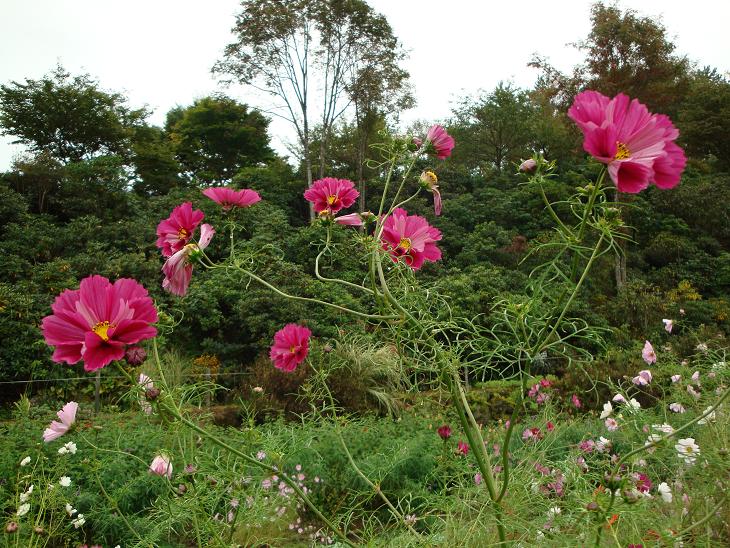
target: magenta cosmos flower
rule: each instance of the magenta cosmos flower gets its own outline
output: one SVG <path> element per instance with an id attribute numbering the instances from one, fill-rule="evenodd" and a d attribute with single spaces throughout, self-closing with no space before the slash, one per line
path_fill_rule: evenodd
<path id="1" fill-rule="evenodd" d="M 270 357 L 276 368 L 286 372 L 292 372 L 305 359 L 308 354 L 309 348 L 309 340 L 311 336 L 311 331 L 307 328 L 292 323 L 287 325 L 276 333 L 274 337 L 274 343 L 270 350 Z"/>
<path id="2" fill-rule="evenodd" d="M 314 209 L 317 213 L 321 214 L 325 213 L 332 214 L 336 213 L 344 208 L 350 207 L 355 201 L 360 194 L 354 187 L 354 183 L 346 179 L 324 178 L 314 182 L 311 187 L 304 192 L 304 198 L 313 203 Z"/>
<path id="3" fill-rule="evenodd" d="M 206 223 L 201 226 L 200 239 L 198 243 L 189 243 L 168 258 L 162 268 L 165 277 L 162 284 L 164 289 L 173 294 L 180 296 L 184 296 L 187 292 L 192 275 L 193 265 L 191 261 L 191 256 L 195 253 L 205 249 L 209 244 L 215 232 L 212 226 Z"/>
<path id="4" fill-rule="evenodd" d="M 161 476 L 166 476 L 169 480 L 172 476 L 173 472 L 172 464 L 169 458 L 164 455 L 158 455 L 154 457 L 154 458 L 149 468 L 149 472 L 153 474 Z"/>
<path id="5" fill-rule="evenodd" d="M 448 425 L 444 424 L 437 429 L 437 433 L 444 441 L 450 438 L 452 434 L 451 428 Z"/>
<path id="6" fill-rule="evenodd" d="M 56 413 L 61 422 L 52 421 L 49 427 L 43 432 L 43 440 L 47 443 L 56 439 L 67 433 L 75 421 L 76 414 L 78 409 L 78 402 L 71 401 L 64 405 L 64 407 Z"/>
<path id="7" fill-rule="evenodd" d="M 674 143 L 679 133 L 667 116 L 650 113 L 645 105 L 621 93 L 612 99 L 594 91 L 585 91 L 577 95 L 568 113 L 569 117 L 578 124 L 584 135 L 583 148 L 599 161 L 607 165 L 609 174 L 619 192 L 638 193 L 652 183 L 663 189 L 674 188 L 680 181 L 680 177 L 686 163 L 684 151 Z"/>
<path id="8" fill-rule="evenodd" d="M 173 210 L 170 217 L 160 222 L 157 228 L 157 232 L 158 238 L 156 244 L 161 250 L 163 257 L 169 257 L 184 247 L 190 241 L 197 226 L 202 222 L 204 215 L 202 211 L 198 210 L 192 210 L 192 202 L 185 202 Z"/>
<path id="9" fill-rule="evenodd" d="M 429 225 L 425 218 L 415 215 L 409 215 L 404 209 L 398 208 L 388 217 L 384 223 L 381 237 L 383 248 L 389 252 L 394 262 L 402 257 L 408 266 L 415 270 L 419 270 L 425 261 L 438 261 L 441 257 L 441 252 L 435 243 L 440 240 L 442 236 L 439 230 Z"/>
<path id="10" fill-rule="evenodd" d="M 449 157 L 455 145 L 455 141 L 446 131 L 441 125 L 434 125 L 429 128 L 426 137 L 426 142 L 432 146 L 438 159 L 443 160 Z"/>
<path id="11" fill-rule="evenodd" d="M 107 278 L 95 275 L 83 279 L 78 290 L 66 290 L 57 297 L 51 308 L 54 313 L 42 319 L 42 331 L 47 344 L 55 347 L 52 360 L 73 365 L 83 359 L 85 371 L 94 371 L 124 357 L 127 346 L 155 336 L 158 332 L 150 325 L 158 320 L 158 316 L 146 289 L 133 279 L 119 279 L 112 285 Z"/>
<path id="12" fill-rule="evenodd" d="M 255 191 L 248 189 L 237 190 L 227 187 L 216 187 L 203 190 L 204 195 L 222 206 L 224 211 L 228 211 L 234 207 L 244 208 L 261 201 L 260 195 Z"/>

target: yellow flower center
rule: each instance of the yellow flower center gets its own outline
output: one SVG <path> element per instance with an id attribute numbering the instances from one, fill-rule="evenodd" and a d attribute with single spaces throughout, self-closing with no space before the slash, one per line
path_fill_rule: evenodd
<path id="1" fill-rule="evenodd" d="M 693 451 L 693 447 L 691 446 L 685 446 L 685 452 L 688 453 L 692 453 Z"/>
<path id="2" fill-rule="evenodd" d="M 327 204 L 330 205 L 330 206 L 335 204 L 338 199 L 339 198 L 335 195 L 329 195 L 327 198 Z"/>
<path id="3" fill-rule="evenodd" d="M 423 172 L 422 177 L 422 178 L 426 184 L 427 183 L 430 187 L 431 186 L 435 185 L 438 181 L 438 177 L 437 176 L 434 172 L 428 170 Z"/>
<path id="4" fill-rule="evenodd" d="M 290 348 L 290 352 L 291 354 L 295 354 L 297 350 L 297 346 L 295 345 L 291 345 Z"/>
<path id="5" fill-rule="evenodd" d="M 619 160 L 625 159 L 630 157 L 631 153 L 626 144 L 619 142 L 616 143 L 617 149 L 614 159 Z"/>
<path id="6" fill-rule="evenodd" d="M 109 340 L 108 331 L 112 327 L 109 321 L 104 321 L 96 324 L 92 329 L 93 332 L 99 336 L 102 340 L 107 341 Z"/>
<path id="7" fill-rule="evenodd" d="M 181 227 L 178 231 L 178 239 L 180 240 L 184 240 L 188 238 L 189 234 L 189 233 L 186 229 Z"/>
<path id="8" fill-rule="evenodd" d="M 407 252 L 411 249 L 412 245 L 411 239 L 407 238 L 402 238 L 399 243 L 399 247 L 405 251 L 406 252 Z"/>

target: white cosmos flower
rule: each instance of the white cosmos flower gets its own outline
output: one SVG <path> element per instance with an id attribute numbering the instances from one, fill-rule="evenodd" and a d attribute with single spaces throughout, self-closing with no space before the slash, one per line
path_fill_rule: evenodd
<path id="1" fill-rule="evenodd" d="M 641 407 L 640 403 L 634 398 L 631 398 L 627 403 L 629 409 L 635 411 L 635 410 L 639 410 Z"/>
<path id="2" fill-rule="evenodd" d="M 85 521 L 83 514 L 78 514 L 77 518 L 72 521 L 73 526 L 77 529 L 82 526 L 84 525 Z"/>
<path id="3" fill-rule="evenodd" d="M 656 424 L 652 425 L 653 429 L 661 432 L 667 434 L 671 434 L 675 431 L 671 425 L 665 423 L 663 424 Z"/>
<path id="4" fill-rule="evenodd" d="M 666 503 L 670 503 L 673 501 L 673 497 L 670 486 L 665 482 L 663 482 L 658 485 L 657 489 L 662 499 Z"/>
<path id="5" fill-rule="evenodd" d="M 685 463 L 690 464 L 694 464 L 698 455 L 700 454 L 700 448 L 695 442 L 694 438 L 685 438 L 683 439 L 679 439 L 675 447 L 679 457 L 684 459 Z"/>
<path id="6" fill-rule="evenodd" d="M 27 465 L 31 462 L 31 458 L 30 456 L 26 456 L 25 458 L 21 460 L 20 465 L 22 467 L 26 466 Z"/>
<path id="7" fill-rule="evenodd" d="M 77 446 L 73 441 L 66 443 L 64 447 L 65 447 L 70 454 L 76 454 L 77 450 Z"/>
<path id="8" fill-rule="evenodd" d="M 74 513 L 78 512 L 76 511 L 78 510 L 74 509 L 72 505 L 68 503 L 66 503 L 65 508 L 66 511 L 70 518 L 71 517 L 72 517 Z"/>
<path id="9" fill-rule="evenodd" d="M 25 503 L 20 505 L 17 511 L 17 517 L 21 517 L 25 515 L 29 512 L 30 508 L 30 504 L 29 503 Z"/>
<path id="10" fill-rule="evenodd" d="M 606 402 L 603 406 L 603 410 L 600 416 L 600 419 L 604 419 L 610 416 L 613 411 L 613 407 L 611 403 L 612 402 Z"/>
<path id="11" fill-rule="evenodd" d="M 67 476 L 62 476 L 59 480 L 59 484 L 63 487 L 69 487 L 71 484 L 71 478 Z"/>
<path id="12" fill-rule="evenodd" d="M 707 424 L 707 423 L 715 421 L 716 417 L 715 411 L 713 409 L 713 411 L 703 418 L 699 420 L 698 421 L 697 423 L 701 425 Z M 711 405 L 704 410 L 702 414 L 706 413 L 712 409 Z"/>

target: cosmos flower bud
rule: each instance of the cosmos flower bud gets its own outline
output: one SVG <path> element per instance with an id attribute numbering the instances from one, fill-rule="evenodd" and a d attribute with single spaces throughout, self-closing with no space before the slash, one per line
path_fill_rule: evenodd
<path id="1" fill-rule="evenodd" d="M 132 346 L 127 349 L 125 353 L 125 359 L 127 363 L 131 366 L 138 366 L 145 362 L 147 356 L 146 352 L 142 347 L 136 346 Z"/>
<path id="2" fill-rule="evenodd" d="M 537 167 L 537 163 L 534 159 L 530 158 L 522 162 L 519 167 L 519 171 L 525 173 L 534 173 Z"/>
<path id="3" fill-rule="evenodd" d="M 152 401 L 156 400 L 159 396 L 161 392 L 160 389 L 156 388 L 150 388 L 145 391 L 145 396 L 147 400 Z"/>

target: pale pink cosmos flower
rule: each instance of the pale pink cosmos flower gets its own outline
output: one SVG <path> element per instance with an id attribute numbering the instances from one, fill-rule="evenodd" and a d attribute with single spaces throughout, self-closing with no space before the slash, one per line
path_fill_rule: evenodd
<path id="1" fill-rule="evenodd" d="M 157 321 L 157 313 L 146 289 L 134 280 L 124 278 L 112 283 L 102 276 L 94 275 L 81 280 L 79 290 L 67 290 L 60 294 L 51 306 L 53 313 L 42 320 L 42 331 L 47 344 L 55 347 L 52 361 L 73 364 L 83 360 L 84 370 L 89 372 L 101 369 L 113 361 L 123 359 L 127 346 L 155 336 L 158 332 L 151 324 Z"/>
<path id="2" fill-rule="evenodd" d="M 626 403 L 626 400 L 624 396 L 620 394 L 616 394 L 612 399 L 613 402 L 620 403 Z"/>
<path id="3" fill-rule="evenodd" d="M 670 333 L 672 332 L 673 326 L 674 323 L 672 319 L 663 319 L 662 322 L 664 323 L 664 327 L 667 332 Z"/>
<path id="4" fill-rule="evenodd" d="M 481 473 L 477 472 L 474 476 L 474 482 L 477 486 L 481 484 L 482 482 L 482 477 Z"/>
<path id="5" fill-rule="evenodd" d="M 679 413 L 683 413 L 686 411 L 683 405 L 677 402 L 676 402 L 669 404 L 669 408 L 672 412 Z"/>
<path id="6" fill-rule="evenodd" d="M 520 172 L 529 173 L 533 173 L 537 167 L 537 163 L 535 159 L 530 158 L 530 159 L 525 160 L 520 164 L 519 169 Z"/>
<path id="7" fill-rule="evenodd" d="M 210 225 L 206 223 L 201 226 L 200 239 L 197 244 L 193 243 L 187 244 L 178 251 L 168 258 L 162 268 L 165 277 L 162 284 L 163 289 L 175 295 L 182 296 L 186 295 L 192 277 L 193 267 L 191 260 L 192 255 L 207 248 L 215 232 L 214 228 Z"/>
<path id="8" fill-rule="evenodd" d="M 652 379 L 652 373 L 648 370 L 641 370 L 637 376 L 633 378 L 633 383 L 638 386 L 646 386 L 651 383 Z"/>
<path id="9" fill-rule="evenodd" d="M 274 335 L 274 343 L 270 350 L 270 358 L 276 368 L 286 372 L 293 372 L 299 364 L 306 359 L 309 349 L 309 341 L 311 336 L 311 332 L 308 328 L 292 323 L 285 326 Z"/>
<path id="10" fill-rule="evenodd" d="M 202 222 L 204 215 L 202 211 L 198 210 L 192 210 L 192 202 L 185 202 L 174 209 L 168 218 L 160 222 L 157 228 L 157 232 L 158 238 L 156 244 L 161 250 L 163 257 L 169 257 L 184 247 L 190 241 L 197 226 Z"/>
<path id="11" fill-rule="evenodd" d="M 671 376 L 671 381 L 674 383 L 676 383 L 680 381 L 681 380 L 681 376 L 680 374 L 676 374 Z"/>
<path id="12" fill-rule="evenodd" d="M 414 270 L 419 270 L 425 261 L 438 261 L 441 257 L 441 251 L 435 243 L 442 239 L 441 231 L 429 225 L 425 218 L 415 215 L 409 215 L 403 208 L 398 208 L 384 221 L 381 239 L 383 248 L 390 253 L 392 259 L 395 263 L 401 258 L 405 259 L 406 264 Z"/>
<path id="13" fill-rule="evenodd" d="M 610 417 L 606 419 L 604 424 L 609 431 L 616 431 L 618 428 L 618 422 L 614 419 Z"/>
<path id="14" fill-rule="evenodd" d="M 441 125 L 434 125 L 429 128 L 426 137 L 426 142 L 431 144 L 435 152 L 438 159 L 443 160 L 450 156 L 455 144 L 454 140 Z"/>
<path id="15" fill-rule="evenodd" d="M 581 409 L 582 405 L 581 401 L 575 393 L 571 397 L 571 402 L 573 406 L 577 409 Z"/>
<path id="16" fill-rule="evenodd" d="M 568 111 L 568 116 L 577 123 L 584 135 L 583 148 L 597 160 L 607 165 L 609 175 L 620 192 L 637 193 L 654 183 L 658 187 L 664 189 L 672 188 L 679 184 L 681 175 L 686 163 L 686 158 L 681 148 L 674 143 L 680 134 L 667 116 L 650 113 L 646 107 L 637 100 L 632 100 L 622 93 L 611 99 L 595 91 L 585 91 L 577 95 L 572 106 Z"/>
<path id="17" fill-rule="evenodd" d="M 173 473 L 173 469 L 172 464 L 170 460 L 167 456 L 161 454 L 157 454 L 154 458 L 149 468 L 149 472 L 161 476 L 165 476 L 169 479 L 171 479 Z"/>
<path id="18" fill-rule="evenodd" d="M 244 208 L 249 207 L 257 202 L 261 201 L 261 197 L 256 191 L 248 189 L 237 190 L 229 187 L 214 187 L 203 190 L 203 194 L 220 205 L 221 205 L 224 211 L 228 211 L 234 207 Z"/>
<path id="19" fill-rule="evenodd" d="M 699 371 L 696 371 L 692 374 L 691 379 L 696 383 L 698 383 L 700 374 Z"/>
<path id="20" fill-rule="evenodd" d="M 336 213 L 342 209 L 350 207 L 355 201 L 360 194 L 354 187 L 354 183 L 346 179 L 324 178 L 313 182 L 311 186 L 304 193 L 304 198 L 313 204 L 314 210 L 319 214 L 332 214 Z"/>
<path id="21" fill-rule="evenodd" d="M 701 397 L 701 394 L 695 390 L 692 386 L 693 385 L 687 385 L 687 391 L 693 398 L 698 399 Z"/>
<path id="22" fill-rule="evenodd" d="M 61 422 L 52 421 L 49 427 L 43 432 L 43 440 L 47 443 L 56 439 L 67 433 L 72 426 L 74 424 L 79 403 L 72 401 L 64 405 L 64 407 L 56 413 Z"/>
<path id="23" fill-rule="evenodd" d="M 653 347 L 649 341 L 647 340 L 642 350 L 642 357 L 647 364 L 652 364 L 656 362 L 657 358 L 655 353 Z"/>

